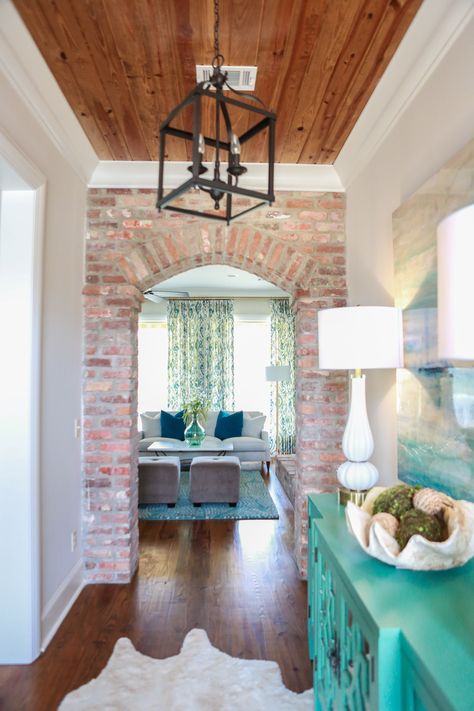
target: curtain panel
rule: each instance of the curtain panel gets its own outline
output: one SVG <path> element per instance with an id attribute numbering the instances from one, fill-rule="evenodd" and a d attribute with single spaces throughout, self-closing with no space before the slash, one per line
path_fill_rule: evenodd
<path id="1" fill-rule="evenodd" d="M 197 397 L 203 397 L 212 409 L 221 409 L 234 410 L 234 324 L 233 301 L 228 299 L 205 299 L 189 300 L 173 299 L 168 301 L 168 405 L 170 409 L 180 409 L 183 404 Z"/>
<path id="2" fill-rule="evenodd" d="M 271 362 L 275 365 L 290 365 L 290 380 L 278 382 L 278 441 L 276 441 L 276 390 L 276 383 L 272 383 L 270 440 L 274 451 L 283 454 L 293 454 L 295 450 L 295 394 L 296 390 L 295 381 L 295 361 L 296 357 L 295 340 L 295 316 L 291 308 L 289 298 L 277 298 L 271 300 Z"/>

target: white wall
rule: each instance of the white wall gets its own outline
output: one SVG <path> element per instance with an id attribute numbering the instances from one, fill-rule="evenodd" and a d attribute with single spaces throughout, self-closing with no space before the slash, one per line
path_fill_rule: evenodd
<path id="1" fill-rule="evenodd" d="M 50 635 L 67 606 L 80 587 L 82 580 L 79 549 L 71 552 L 71 530 L 81 531 L 80 442 L 74 435 L 74 419 L 80 417 L 81 403 L 82 296 L 84 249 L 84 233 L 86 186 L 65 160 L 3 74 L 0 62 L 0 133 L 35 165 L 46 177 L 45 232 L 44 236 L 43 289 L 40 426 L 40 451 L 41 603 L 43 626 L 43 640 Z"/>
<path id="2" fill-rule="evenodd" d="M 392 236 L 392 213 L 407 197 L 419 187 L 474 136 L 474 20 L 471 20 L 408 107 L 398 119 L 370 161 L 347 188 L 347 248 L 349 303 L 353 305 L 393 305 L 394 272 Z M 392 481 L 396 476 L 396 425 L 395 376 L 391 371 L 372 371 L 367 374 L 367 394 L 369 415 L 375 440 L 375 452 L 372 460 L 379 469 L 382 483 Z"/>

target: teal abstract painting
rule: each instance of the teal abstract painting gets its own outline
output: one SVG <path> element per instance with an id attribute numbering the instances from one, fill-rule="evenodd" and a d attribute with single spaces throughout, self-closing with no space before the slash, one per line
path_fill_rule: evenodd
<path id="1" fill-rule="evenodd" d="M 393 215 L 395 275 L 395 302 L 403 311 L 405 368 L 397 372 L 398 466 L 399 478 L 408 483 L 417 483 L 442 490 L 456 498 L 474 500 L 474 367 L 456 367 L 438 358 L 437 313 L 437 225 L 442 219 L 456 210 L 474 202 L 474 140 L 397 210 Z"/>

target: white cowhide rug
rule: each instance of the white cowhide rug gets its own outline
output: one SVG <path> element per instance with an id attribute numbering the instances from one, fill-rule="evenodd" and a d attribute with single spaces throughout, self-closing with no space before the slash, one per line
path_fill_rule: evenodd
<path id="1" fill-rule="evenodd" d="M 67 695 L 59 707 L 60 711 L 259 711 L 300 711 L 313 709 L 314 705 L 312 688 L 300 694 L 288 690 L 282 682 L 278 664 L 272 661 L 248 660 L 232 657 L 213 647 L 204 631 L 200 629 L 192 629 L 185 638 L 181 651 L 178 655 L 164 659 L 154 659 L 137 652 L 128 638 L 122 638 L 118 640 L 107 665 L 97 678 Z"/>

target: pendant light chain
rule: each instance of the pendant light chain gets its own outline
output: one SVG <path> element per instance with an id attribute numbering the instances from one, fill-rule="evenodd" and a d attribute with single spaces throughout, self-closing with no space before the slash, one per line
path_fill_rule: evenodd
<path id="1" fill-rule="evenodd" d="M 219 38 L 220 25 L 219 4 L 219 0 L 214 0 L 214 57 L 212 63 L 212 68 L 219 68 L 223 65 L 224 61 L 224 56 L 220 53 Z"/>

